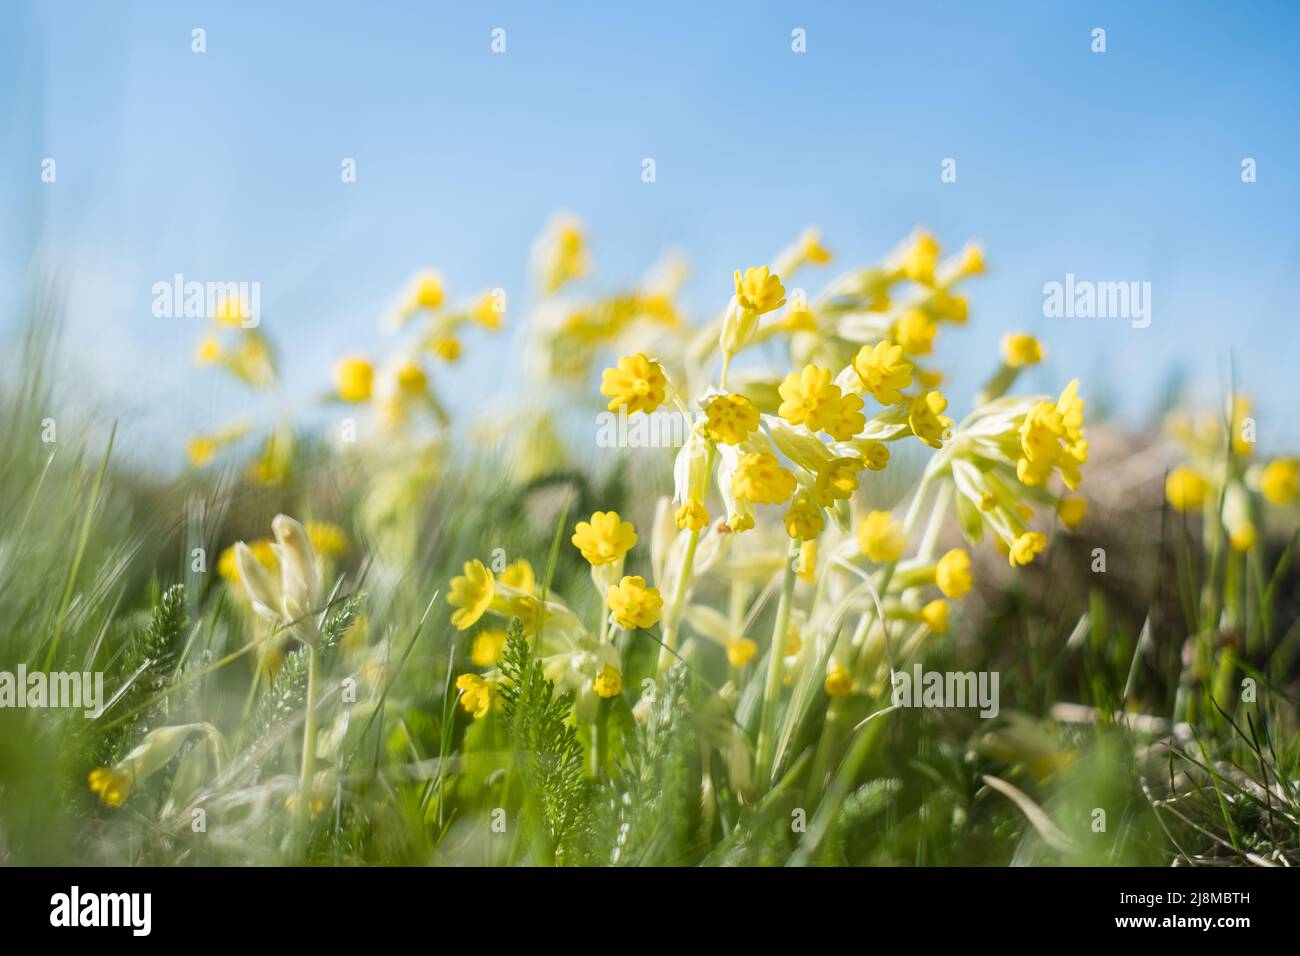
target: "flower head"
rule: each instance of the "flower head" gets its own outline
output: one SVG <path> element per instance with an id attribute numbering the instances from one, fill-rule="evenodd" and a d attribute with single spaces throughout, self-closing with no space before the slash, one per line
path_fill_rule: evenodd
<path id="1" fill-rule="evenodd" d="M 778 389 L 782 402 L 778 410 L 781 417 L 792 424 L 804 424 L 812 431 L 820 431 L 826 428 L 832 417 L 839 412 L 841 389 L 832 382 L 832 375 L 830 370 L 807 364 L 801 372 L 790 373 Z"/>
<path id="2" fill-rule="evenodd" d="M 478 675 L 468 673 L 458 676 L 456 683 L 457 689 L 461 692 L 460 701 L 461 705 L 466 712 L 470 713 L 477 719 L 484 717 L 489 711 L 492 701 L 493 683 Z"/>
<path id="3" fill-rule="evenodd" d="M 710 522 L 709 514 L 703 503 L 695 499 L 691 499 L 681 505 L 675 512 L 674 520 L 677 528 L 698 531 L 704 528 Z"/>
<path id="4" fill-rule="evenodd" d="M 928 355 L 932 350 L 938 327 L 934 319 L 923 310 L 914 308 L 906 312 L 894 325 L 893 336 L 904 352 L 911 355 Z"/>
<path id="5" fill-rule="evenodd" d="M 492 603 L 495 593 L 495 581 L 492 571 L 477 559 L 464 563 L 463 575 L 452 578 L 448 602 L 457 609 L 451 616 L 451 622 L 458 630 L 465 631 L 480 619 Z"/>
<path id="6" fill-rule="evenodd" d="M 758 411 L 750 401 L 742 395 L 733 393 L 715 395 L 705 408 L 706 427 L 709 437 L 715 441 L 736 446 L 758 427 L 760 418 Z"/>
<path id="7" fill-rule="evenodd" d="M 496 665 L 500 660 L 507 641 L 507 633 L 503 630 L 492 630 L 482 631 L 475 636 L 471 646 L 470 659 L 475 666 L 481 668 L 487 668 Z"/>
<path id="8" fill-rule="evenodd" d="M 883 340 L 873 345 L 863 345 L 853 360 L 852 366 L 865 390 L 883 405 L 895 405 L 905 401 L 900 390 L 911 386 L 913 365 L 904 358 L 904 350 L 901 346 L 887 340 Z"/>
<path id="9" fill-rule="evenodd" d="M 788 534 L 792 539 L 808 541 L 815 539 L 825 526 L 825 520 L 820 508 L 809 499 L 801 496 L 793 502 L 785 517 L 785 526 Z"/>
<path id="10" fill-rule="evenodd" d="M 1010 545 L 1008 555 L 1011 566 L 1027 565 L 1033 561 L 1036 555 L 1042 552 L 1047 547 L 1047 539 L 1045 535 L 1039 532 L 1026 532 L 1016 537 Z"/>
<path id="11" fill-rule="evenodd" d="M 948 402 L 938 390 L 926 392 L 912 399 L 908 411 L 908 422 L 913 434 L 932 447 L 941 448 L 943 441 L 953 426 L 952 419 L 942 414 L 946 409 Z"/>
<path id="12" fill-rule="evenodd" d="M 950 599 L 959 600 L 969 591 L 973 583 L 970 558 L 966 551 L 960 548 L 954 548 L 944 554 L 935 567 L 935 582 L 943 594 Z"/>
<path id="13" fill-rule="evenodd" d="M 889 511 L 872 511 L 859 523 L 856 534 L 857 540 L 862 553 L 872 561 L 878 563 L 897 561 L 901 557 L 906 544 L 906 538 L 901 525 L 894 521 Z"/>
<path id="14" fill-rule="evenodd" d="M 606 663 L 593 680 L 592 686 L 594 691 L 602 698 L 612 698 L 617 696 L 621 693 L 623 684 L 621 674 L 618 669 Z"/>
<path id="15" fill-rule="evenodd" d="M 726 643 L 726 656 L 731 667 L 738 669 L 744 667 L 756 654 L 758 650 L 758 644 L 751 639 L 743 637 L 730 638 Z"/>
<path id="16" fill-rule="evenodd" d="M 1039 340 L 1030 334 L 1024 333 L 1009 333 L 1001 339 L 1001 350 L 1003 362 L 1010 368 L 1021 368 L 1033 365 L 1043 361 L 1043 349 Z"/>
<path id="17" fill-rule="evenodd" d="M 113 808 L 121 807 L 129 795 L 133 782 L 133 775 L 129 768 L 101 767 L 90 772 L 88 781 L 91 792 L 97 795 L 105 806 Z"/>
<path id="18" fill-rule="evenodd" d="M 949 606 L 944 599 L 936 599 L 927 603 L 921 610 L 920 614 L 923 621 L 933 633 L 942 635 L 947 632 L 949 624 Z"/>
<path id="19" fill-rule="evenodd" d="M 824 688 L 829 697 L 836 698 L 845 697 L 852 693 L 853 685 L 853 679 L 848 670 L 836 664 L 825 677 Z"/>
<path id="20" fill-rule="evenodd" d="M 755 268 L 747 268 L 743 276 L 739 269 L 734 272 L 735 295 L 742 310 L 758 315 L 770 312 L 785 304 L 785 290 L 778 276 L 770 273 L 767 265 Z"/>
<path id="21" fill-rule="evenodd" d="M 858 474 L 866 465 L 863 459 L 856 457 L 838 457 L 825 462 L 817 471 L 814 487 L 814 492 L 818 505 L 829 508 L 835 500 L 846 500 L 852 497 L 859 485 Z"/>
<path id="22" fill-rule="evenodd" d="M 343 401 L 357 403 L 368 401 L 372 394 L 374 372 L 372 364 L 362 356 L 351 356 L 340 361 L 335 370 L 335 381 L 338 394 Z"/>
<path id="23" fill-rule="evenodd" d="M 780 504 L 789 499 L 794 492 L 797 482 L 794 475 L 780 464 L 773 454 L 761 452 L 745 454 L 738 464 L 732 479 L 732 490 L 735 495 L 756 504 Z"/>
<path id="24" fill-rule="evenodd" d="M 1264 468 L 1260 481 L 1261 492 L 1268 501 L 1276 505 L 1286 505 L 1295 501 L 1300 495 L 1300 460 L 1289 458 L 1273 460 Z"/>
<path id="25" fill-rule="evenodd" d="M 633 523 L 622 521 L 617 512 L 594 512 L 589 521 L 578 522 L 571 539 L 573 544 L 581 551 L 583 557 L 593 566 L 610 564 L 622 560 L 626 554 L 638 541 Z"/>
<path id="26" fill-rule="evenodd" d="M 1069 497 L 1061 499 L 1057 506 L 1057 513 L 1063 525 L 1067 528 L 1073 530 L 1082 524 L 1087 514 L 1087 500 L 1079 497 Z"/>
<path id="27" fill-rule="evenodd" d="M 1207 496 L 1208 486 L 1204 478 L 1190 467 L 1180 466 L 1169 473 L 1166 480 L 1165 490 L 1168 501 L 1177 511 L 1193 511 L 1201 508 Z"/>
<path id="28" fill-rule="evenodd" d="M 606 598 L 606 602 L 615 623 L 628 630 L 651 627 L 659 620 L 663 600 L 657 588 L 647 586 L 642 576 L 624 576 L 618 584 L 609 587 Z"/>
<path id="29" fill-rule="evenodd" d="M 610 398 L 607 409 L 612 412 L 624 407 L 629 414 L 637 412 L 651 412 L 665 400 L 667 382 L 662 368 L 642 353 L 620 357 L 615 367 L 604 370 L 602 377 L 601 393 Z"/>

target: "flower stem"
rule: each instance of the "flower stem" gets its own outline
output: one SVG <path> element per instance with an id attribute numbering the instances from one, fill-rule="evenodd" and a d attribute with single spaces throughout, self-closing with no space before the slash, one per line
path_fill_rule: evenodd
<path id="1" fill-rule="evenodd" d="M 308 823 L 310 819 L 310 807 L 317 733 L 317 716 L 316 712 L 319 678 L 319 661 L 317 649 L 313 644 L 307 644 L 308 674 L 304 720 L 302 759 L 297 806 L 297 829 L 300 848 L 305 849 Z"/>
<path id="2" fill-rule="evenodd" d="M 755 781 L 757 785 L 766 787 L 770 781 L 775 745 L 775 723 L 777 699 L 780 693 L 783 661 L 796 575 L 793 567 L 798 551 L 798 540 L 792 540 L 787 554 L 780 598 L 776 615 L 768 658 L 768 672 L 761 705 L 757 745 Z"/>

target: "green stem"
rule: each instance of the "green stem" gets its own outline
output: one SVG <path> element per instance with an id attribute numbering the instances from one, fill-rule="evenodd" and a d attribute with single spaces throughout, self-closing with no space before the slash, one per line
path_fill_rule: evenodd
<path id="1" fill-rule="evenodd" d="M 794 568 L 799 542 L 792 539 L 787 555 L 780 599 L 777 610 L 768 657 L 768 672 L 760 709 L 760 720 L 758 734 L 755 783 L 765 788 L 770 781 L 775 744 L 775 723 L 777 699 L 781 690 L 782 667 L 796 576 Z"/>
<path id="2" fill-rule="evenodd" d="M 319 678 L 319 658 L 316 646 L 310 643 L 307 647 L 308 671 L 302 752 L 302 760 L 297 807 L 297 822 L 300 844 L 305 850 L 308 823 L 310 819 L 310 803 L 315 757 L 317 729 L 317 702 Z"/>

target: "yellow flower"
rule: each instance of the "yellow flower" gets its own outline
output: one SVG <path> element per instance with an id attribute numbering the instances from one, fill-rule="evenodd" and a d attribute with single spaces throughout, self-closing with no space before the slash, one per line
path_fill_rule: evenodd
<path id="1" fill-rule="evenodd" d="M 821 509 L 808 499 L 801 497 L 792 504 L 785 517 L 785 525 L 788 535 L 793 539 L 808 541 L 814 539 L 824 529 L 825 521 Z"/>
<path id="2" fill-rule="evenodd" d="M 1077 488 L 1081 478 L 1080 465 L 1087 459 L 1087 443 L 1082 431 L 1084 403 L 1077 395 L 1078 381 L 1071 381 L 1056 403 L 1045 401 L 1037 403 L 1026 415 L 1020 426 L 1021 449 L 1024 455 L 1017 463 L 1017 474 L 1022 483 L 1031 486 L 1041 485 L 1047 480 L 1053 467 L 1057 468 L 1065 484 L 1072 490 Z"/>
<path id="3" fill-rule="evenodd" d="M 1257 533 L 1253 523 L 1246 521 L 1229 530 L 1229 540 L 1234 551 L 1245 552 L 1253 548 L 1257 540 Z"/>
<path id="4" fill-rule="evenodd" d="M 862 411 L 863 401 L 861 397 L 852 393 L 843 395 L 837 402 L 831 403 L 827 409 L 824 427 L 826 432 L 838 441 L 847 441 L 860 433 L 866 425 L 866 419 Z"/>
<path id="5" fill-rule="evenodd" d="M 1277 505 L 1286 505 L 1295 501 L 1300 495 L 1300 460 L 1283 458 L 1272 461 L 1265 468 L 1261 476 L 1260 485 L 1261 492 L 1268 501 Z"/>
<path id="6" fill-rule="evenodd" d="M 964 324 L 968 321 L 969 305 L 965 297 L 948 293 L 943 291 L 936 291 L 930 302 L 929 307 L 937 318 L 959 324 Z"/>
<path id="7" fill-rule="evenodd" d="M 552 227 L 548 245 L 544 251 L 542 269 L 544 286 L 548 294 L 553 293 L 570 280 L 579 278 L 586 274 L 590 265 L 585 246 L 585 240 L 582 230 L 575 220 L 567 219 Z"/>
<path id="8" fill-rule="evenodd" d="M 933 344 L 937 331 L 937 324 L 928 314 L 919 309 L 911 309 L 896 322 L 893 331 L 893 336 L 905 353 L 912 355 L 927 355 L 933 350 Z"/>
<path id="9" fill-rule="evenodd" d="M 347 551 L 349 543 L 345 532 L 338 526 L 327 522 L 307 521 L 304 526 L 312 546 L 319 555 L 326 557 L 338 557 Z"/>
<path id="10" fill-rule="evenodd" d="M 954 600 L 959 600 L 972 588 L 971 561 L 964 549 L 955 548 L 944 554 L 935 567 L 935 581 L 941 592 L 947 597 Z"/>
<path id="11" fill-rule="evenodd" d="M 197 350 L 195 360 L 200 365 L 212 364 L 219 361 L 222 357 L 222 349 L 219 341 L 214 337 L 209 336 L 202 340 Z"/>
<path id="12" fill-rule="evenodd" d="M 503 630 L 490 630 L 483 631 L 476 635 L 473 641 L 470 654 L 470 660 L 476 667 L 483 668 L 491 667 L 498 663 L 507 642 L 507 633 Z"/>
<path id="13" fill-rule="evenodd" d="M 953 425 L 952 419 L 942 414 L 949 403 L 938 390 L 923 393 L 912 399 L 909 408 L 908 422 L 913 434 L 932 447 L 939 448 Z"/>
<path id="14" fill-rule="evenodd" d="M 617 512 L 594 512 L 589 521 L 578 522 L 571 540 L 590 564 L 596 566 L 614 563 L 623 559 L 626 554 L 638 541 L 633 524 L 621 520 Z"/>
<path id="15" fill-rule="evenodd" d="M 979 245 L 969 244 L 963 249 L 959 265 L 959 272 L 963 275 L 976 275 L 985 273 L 986 267 L 982 249 Z"/>
<path id="16" fill-rule="evenodd" d="M 940 252 L 940 246 L 929 233 L 920 233 L 903 256 L 901 271 L 907 278 L 920 283 L 929 284 L 933 282 L 935 269 Z"/>
<path id="17" fill-rule="evenodd" d="M 745 531 L 752 530 L 755 526 L 755 520 L 753 514 L 741 513 L 734 513 L 729 515 L 726 521 L 726 527 L 722 530 L 734 533 L 740 533 Z"/>
<path id="18" fill-rule="evenodd" d="M 795 490 L 797 483 L 794 475 L 780 464 L 774 456 L 768 453 L 757 452 L 743 455 L 732 478 L 732 490 L 736 496 L 757 504 L 779 504 L 788 500 Z"/>
<path id="19" fill-rule="evenodd" d="M 824 689 L 829 696 L 835 698 L 842 698 L 851 694 L 853 687 L 853 680 L 851 674 L 844 668 L 836 665 L 828 674 L 824 682 Z"/>
<path id="20" fill-rule="evenodd" d="M 921 618 L 933 633 L 941 635 L 947 632 L 949 624 L 949 605 L 942 599 L 936 599 L 927 603 L 921 610 Z"/>
<path id="21" fill-rule="evenodd" d="M 857 540 L 863 554 L 875 563 L 884 563 L 896 561 L 901 557 L 907 541 L 901 525 L 895 522 L 889 511 L 872 511 L 859 523 L 856 534 Z"/>
<path id="22" fill-rule="evenodd" d="M 830 370 L 807 364 L 801 372 L 790 373 L 779 387 L 778 391 L 783 401 L 778 410 L 781 417 L 793 424 L 804 424 L 813 432 L 825 429 L 833 413 L 838 411 L 841 395 L 841 389 L 831 381 L 832 375 Z"/>
<path id="23" fill-rule="evenodd" d="M 486 294 L 479 300 L 471 311 L 471 318 L 480 325 L 491 331 L 499 331 L 502 325 L 502 317 L 504 310 L 504 301 L 495 291 Z"/>
<path id="24" fill-rule="evenodd" d="M 373 375 L 373 366 L 366 358 L 358 356 L 351 356 L 340 361 L 336 367 L 335 378 L 338 395 L 344 401 L 357 403 L 368 401 L 372 395 Z"/>
<path id="25" fill-rule="evenodd" d="M 244 308 L 242 297 L 238 295 L 224 296 L 222 300 L 217 306 L 216 312 L 213 318 L 218 324 L 230 326 L 240 326 L 248 316 L 248 311 Z"/>
<path id="26" fill-rule="evenodd" d="M 675 513 L 675 524 L 680 529 L 688 529 L 692 531 L 702 530 L 709 522 L 709 513 L 703 504 L 697 500 L 690 500 L 681 505 Z"/>
<path id="27" fill-rule="evenodd" d="M 739 270 L 735 270 L 734 276 L 735 295 L 742 310 L 757 315 L 761 315 L 774 310 L 785 304 L 785 290 L 778 276 L 770 273 L 767 266 L 748 268 L 743 276 Z"/>
<path id="28" fill-rule="evenodd" d="M 458 609 L 451 617 L 451 621 L 458 630 L 465 631 L 479 620 L 491 605 L 495 592 L 495 581 L 492 572 L 478 559 L 463 564 L 464 575 L 452 578 L 448 602 Z"/>
<path id="29" fill-rule="evenodd" d="M 420 308 L 434 310 L 441 306 L 444 298 L 444 291 L 441 278 L 437 272 L 425 272 L 417 276 L 412 286 L 410 297 L 410 304 L 415 310 Z"/>
<path id="30" fill-rule="evenodd" d="M 1180 466 L 1169 473 L 1166 480 L 1166 496 L 1170 504 L 1178 511 L 1193 511 L 1201 508 L 1207 496 L 1208 488 L 1206 481 L 1197 472 L 1186 466 Z"/>
<path id="31" fill-rule="evenodd" d="M 529 594 L 533 593 L 536 589 L 536 581 L 534 569 L 526 558 L 520 558 L 510 564 L 501 572 L 500 580 L 503 584 Z"/>
<path id="32" fill-rule="evenodd" d="M 406 361 L 400 365 L 396 373 L 396 379 L 399 392 L 405 397 L 418 397 L 424 395 L 428 389 L 428 376 L 422 367 L 415 361 Z"/>
<path id="33" fill-rule="evenodd" d="M 472 714 L 476 719 L 481 718 L 487 714 L 491 706 L 493 686 L 491 682 L 475 674 L 468 673 L 458 676 L 455 687 L 461 692 L 460 703 L 465 711 Z"/>
<path id="34" fill-rule="evenodd" d="M 1001 352 L 1004 363 L 1011 368 L 1021 368 L 1033 365 L 1043 361 L 1043 348 L 1038 339 L 1028 333 L 1009 333 L 1001 339 Z"/>
<path id="35" fill-rule="evenodd" d="M 909 387 L 912 381 L 912 364 L 903 358 L 903 347 L 885 339 L 873 345 L 863 345 L 852 361 L 852 366 L 862 383 L 864 389 L 883 405 L 900 404 L 904 399 L 900 390 Z"/>
<path id="36" fill-rule="evenodd" d="M 871 440 L 862 445 L 862 455 L 867 467 L 873 471 L 881 471 L 887 466 L 890 459 L 890 452 L 888 446 L 879 441 Z"/>
<path id="37" fill-rule="evenodd" d="M 609 587 L 606 600 L 614 620 L 619 626 L 628 630 L 649 628 L 658 622 L 663 603 L 659 589 L 647 586 L 642 576 L 624 576 L 618 584 Z"/>
<path id="38" fill-rule="evenodd" d="M 458 338 L 450 334 L 444 334 L 433 337 L 429 342 L 428 347 L 436 356 L 449 364 L 455 363 L 461 355 L 462 347 Z"/>
<path id="39" fill-rule="evenodd" d="M 865 465 L 863 459 L 855 457 L 838 457 L 825 462 L 818 470 L 814 486 L 814 493 L 818 504 L 823 507 L 830 507 L 834 500 L 846 500 L 852 497 L 859 485 L 857 474 Z"/>
<path id="40" fill-rule="evenodd" d="M 1084 498 L 1071 497 L 1061 499 L 1057 506 L 1057 513 L 1063 525 L 1067 528 L 1072 530 L 1078 527 L 1085 520 L 1087 512 L 1087 502 Z"/>
<path id="41" fill-rule="evenodd" d="M 798 244 L 799 255 L 804 261 L 818 265 L 829 263 L 832 257 L 830 252 L 822 245 L 819 231 L 814 228 L 808 228 L 801 234 Z"/>
<path id="42" fill-rule="evenodd" d="M 1011 566 L 1027 565 L 1033 561 L 1036 555 L 1042 552 L 1047 547 L 1047 539 L 1045 535 L 1039 532 L 1027 532 L 1018 536 L 1010 545 L 1008 555 Z"/>
<path id="43" fill-rule="evenodd" d="M 758 411 L 748 399 L 742 395 L 732 393 L 715 396 L 709 403 L 705 410 L 706 418 L 706 430 L 712 440 L 736 446 L 758 427 L 760 418 Z"/>
<path id="44" fill-rule="evenodd" d="M 195 467 L 201 467 L 209 463 L 216 453 L 217 447 L 216 442 L 207 437 L 197 436 L 187 441 L 187 452 L 191 465 Z"/>
<path id="45" fill-rule="evenodd" d="M 751 639 L 741 637 L 728 640 L 726 644 L 726 654 L 730 665 L 734 668 L 739 669 L 745 666 L 755 655 L 758 649 L 757 643 Z"/>
<path id="46" fill-rule="evenodd" d="M 604 370 L 602 377 L 601 393 L 609 397 L 608 410 L 614 411 L 625 407 L 628 413 L 642 412 L 650 413 L 664 401 L 666 392 L 666 380 L 662 368 L 642 353 L 620 357 L 616 367 Z"/>
<path id="47" fill-rule="evenodd" d="M 622 678 L 620 673 L 613 665 L 606 664 L 593 681 L 593 689 L 601 698 L 612 698 L 620 694 L 622 689 Z"/>
<path id="48" fill-rule="evenodd" d="M 129 769 L 101 767 L 92 771 L 89 775 L 89 787 L 92 793 L 96 794 L 104 805 L 113 808 L 121 807 L 129 795 L 133 781 L 133 775 Z"/>
<path id="49" fill-rule="evenodd" d="M 805 301 L 799 301 L 790 304 L 785 317 L 781 324 L 781 328 L 790 333 L 799 332 L 816 332 L 818 327 L 814 313 Z"/>
<path id="50" fill-rule="evenodd" d="M 815 539 L 807 541 L 799 548 L 797 573 L 800 579 L 809 584 L 814 583 L 816 579 L 816 565 L 817 543 Z M 787 656 L 792 652 L 787 651 Z"/>

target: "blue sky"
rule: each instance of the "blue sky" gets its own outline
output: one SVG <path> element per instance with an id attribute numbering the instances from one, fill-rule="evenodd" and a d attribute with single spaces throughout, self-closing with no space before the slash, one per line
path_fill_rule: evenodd
<path id="1" fill-rule="evenodd" d="M 1232 349 L 1240 382 L 1258 397 L 1261 444 L 1299 441 L 1292 381 L 1297 363 L 1293 288 L 1300 264 L 1300 73 L 1294 63 L 1300 4 L 1288 3 L 466 3 L 54 3 L 8 4 L 0 47 L 0 303 L 8 330 L 33 260 L 65 279 L 72 357 L 142 443 L 179 444 L 189 429 L 218 423 L 239 407 L 239 393 L 189 361 L 200 332 L 195 321 L 152 316 L 150 286 L 171 276 L 261 281 L 264 326 L 285 354 L 288 387 L 305 404 L 327 383 L 332 360 L 347 351 L 383 352 L 378 317 L 416 269 L 439 268 L 455 295 L 500 285 L 509 291 L 515 332 L 522 318 L 529 244 L 554 210 L 570 210 L 589 224 L 600 284 L 629 283 L 662 251 L 678 247 L 692 259 L 687 309 L 698 318 L 725 303 L 732 268 L 766 261 L 807 224 L 818 224 L 841 265 L 875 260 L 919 223 L 953 247 L 970 238 L 984 243 L 991 273 L 970 286 L 973 325 L 950 335 L 942 353 L 959 395 L 984 375 L 1003 331 L 1025 328 L 1042 336 L 1051 355 L 1032 383 L 1048 389 L 1076 374 L 1136 416 L 1149 407 L 1172 369 L 1183 369 L 1213 393 Z M 1152 282 L 1153 324 L 1043 317 L 1041 286 L 1070 272 L 1082 278 Z M 471 340 L 467 360 L 441 376 L 441 388 L 464 410 L 517 385 L 498 345 Z M 341 158 L 357 158 L 358 183 L 340 183 Z M 58 183 L 40 183 L 40 160 L 57 158 Z M 1257 159 L 1258 182 L 1241 183 L 1242 157 Z M 492 28 L 507 30 L 507 53 L 489 52 Z M 192 28 L 206 29 L 208 53 L 190 52 Z M 957 159 L 957 183 L 939 181 L 944 157 Z M 793 28 L 807 30 L 807 53 L 790 52 Z M 657 182 L 640 182 L 642 158 L 656 159 Z M 1107 52 L 1090 51 L 1092 28 L 1107 30 Z"/>

